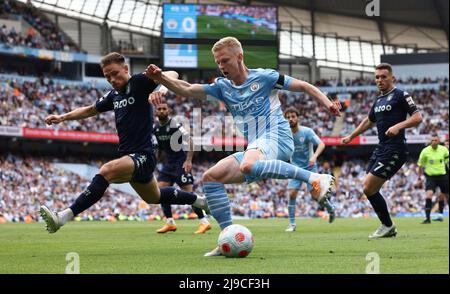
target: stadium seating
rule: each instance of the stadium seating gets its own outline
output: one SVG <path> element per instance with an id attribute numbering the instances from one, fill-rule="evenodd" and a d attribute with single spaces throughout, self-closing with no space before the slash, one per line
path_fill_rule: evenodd
<path id="1" fill-rule="evenodd" d="M 39 220 L 39 205 L 45 204 L 57 210 L 64 208 L 70 205 L 89 183 L 89 179 L 84 179 L 74 174 L 55 167 L 52 163 L 62 160 L 54 157 L 33 157 L 8 154 L 0 156 L 0 196 L 0 218 L 10 222 L 21 222 L 31 218 L 35 221 Z M 288 193 L 286 180 L 269 180 L 247 185 L 227 185 L 227 191 L 230 197 L 233 215 L 240 217 L 260 218 L 287 217 Z M 146 220 L 161 219 L 163 215 L 159 205 L 144 205 L 137 196 L 131 195 L 109 188 L 106 194 L 95 206 L 81 214 L 77 220 Z M 332 199 L 336 206 L 336 216 L 341 217 L 369 217 L 373 212 L 369 203 L 362 194 L 362 182 L 365 172 L 365 165 L 362 161 L 354 160 L 349 160 L 342 165 L 340 175 L 338 179 L 338 189 Z M 422 182 L 418 181 L 417 172 L 418 166 L 414 163 L 407 163 L 402 169 L 387 185 L 385 196 L 393 214 L 417 213 L 421 211 L 425 198 L 425 193 Z M 297 199 L 297 217 L 325 217 L 324 212 L 319 210 L 318 204 L 301 190 Z M 195 191 L 201 192 L 201 176 L 214 162 L 194 164 L 193 174 L 197 177 L 194 184 Z M 191 206 L 173 206 L 173 215 L 193 217 Z M 82 158 L 64 158 L 64 162 L 77 162 L 88 163 Z M 101 161 L 89 163 L 95 166 L 100 166 Z"/>
<path id="2" fill-rule="evenodd" d="M 39 128 L 45 127 L 44 118 L 50 114 L 61 114 L 79 107 L 92 104 L 107 91 L 90 84 L 79 85 L 67 84 L 63 85 L 46 78 L 37 79 L 33 82 L 16 80 L 10 77 L 6 78 L 0 76 L 0 125 Z M 407 134 L 428 134 L 435 131 L 446 135 L 449 126 L 448 117 L 449 98 L 447 89 L 448 81 L 442 80 L 442 90 L 424 89 L 411 92 L 418 106 L 426 115 L 424 121 L 419 128 L 412 128 L 407 130 Z M 281 92 L 279 96 L 283 108 L 294 105 L 300 112 L 300 123 L 314 129 L 319 136 L 331 136 L 333 131 L 336 118 L 330 115 L 312 99 L 307 97 L 302 93 Z M 376 92 L 357 91 L 352 93 L 351 103 L 344 113 L 343 126 L 338 135 L 342 136 L 351 133 L 367 114 L 376 96 Z M 194 108 L 200 109 L 203 117 L 213 114 L 224 121 L 224 117 L 229 114 L 225 108 L 217 103 L 204 103 L 200 100 L 190 99 L 169 93 L 167 100 L 175 113 L 189 118 L 193 113 Z M 115 133 L 113 113 L 111 112 L 86 120 L 65 122 L 65 123 L 54 127 L 63 130 L 92 131 L 110 133 Z M 376 128 L 367 131 L 364 135 L 376 135 Z M 213 132 L 214 126 L 208 126 L 203 132 Z M 420 81 L 411 80 L 418 83 L 430 82 L 426 80 Z"/>
<path id="3" fill-rule="evenodd" d="M 44 118 L 50 114 L 62 114 L 79 107 L 93 104 L 96 100 L 104 94 L 98 88 L 89 85 L 83 86 L 79 86 L 56 84 L 51 80 L 43 78 L 32 82 L 26 81 L 22 82 L 18 82 L 11 80 L 4 81 L 0 80 L 0 125 L 41 128 L 45 127 Z M 84 131 L 94 130 L 101 133 L 115 133 L 114 115 L 112 111 L 90 119 L 77 121 L 68 121 L 61 125 L 53 126 L 57 129 Z"/>
<path id="4" fill-rule="evenodd" d="M 23 156 L 9 154 L 0 156 L 0 195 L 0 220 L 10 222 L 39 220 L 38 208 L 40 204 L 45 204 L 55 209 L 66 207 L 87 187 L 89 179 L 82 179 L 78 175 L 56 168 L 51 162 L 62 161 L 54 157 L 48 158 Z M 50 114 L 62 114 L 78 107 L 92 104 L 108 90 L 93 85 L 80 83 L 60 83 L 46 77 L 37 78 L 33 80 L 16 78 L 12 75 L 0 75 L 0 126 L 8 126 L 41 128 L 45 127 L 44 118 Z M 287 217 L 288 194 L 286 181 L 267 180 L 249 185 L 227 185 L 227 191 L 230 195 L 232 211 L 235 216 L 255 218 Z M 412 79 L 401 83 L 418 85 L 419 89 L 411 93 L 420 109 L 426 113 L 424 122 L 419 128 L 407 130 L 411 134 L 428 134 L 433 131 L 446 134 L 448 127 L 448 81 L 415 80 Z M 77 220 L 127 220 L 160 219 L 163 215 L 159 205 L 146 205 L 135 196 L 110 188 L 102 200 L 91 209 L 81 214 Z M 362 182 L 365 171 L 365 162 L 351 159 L 344 162 L 340 169 L 339 185 L 334 200 L 338 217 L 367 217 L 373 213 L 371 206 L 361 192 Z M 417 178 L 417 164 L 408 162 L 402 169 L 388 184 L 385 195 L 392 213 L 397 215 L 421 212 L 425 194 L 422 184 Z M 283 107 L 293 106 L 300 110 L 301 124 L 312 127 L 321 136 L 330 136 L 334 128 L 335 119 L 328 114 L 313 100 L 297 93 L 281 92 L 279 97 Z M 375 98 L 376 92 L 370 91 L 351 92 L 351 102 L 346 110 L 340 135 L 349 134 L 369 111 L 371 103 Z M 204 116 L 214 114 L 222 119 L 229 114 L 224 106 L 217 103 L 206 103 L 169 93 L 167 100 L 177 114 L 187 117 L 193 115 L 193 108 L 199 108 Z M 92 131 L 115 134 L 114 117 L 113 111 L 85 120 L 66 122 L 51 128 L 63 130 Z M 322 217 L 327 216 L 304 191 L 300 191 L 297 203 L 297 212 L 299 217 Z M 333 81 L 321 80 L 315 84 L 328 87 L 373 85 L 371 80 L 357 79 L 340 84 Z M 195 189 L 201 193 L 201 176 L 214 162 L 194 163 Z M 196 217 L 189 206 L 174 206 L 173 211 L 175 216 Z M 420 85 L 438 82 L 442 84 L 441 90 L 420 89 Z M 90 160 L 81 158 L 65 158 L 63 162 L 86 163 Z M 203 132 L 214 132 L 215 125 L 210 125 Z M 375 135 L 375 129 L 367 131 L 366 135 Z M 90 164 L 99 167 L 102 162 L 91 162 Z"/>
<path id="5" fill-rule="evenodd" d="M 34 48 L 39 48 L 60 51 L 71 51 L 76 52 L 80 51 L 77 45 L 53 22 L 48 19 L 42 12 L 31 6 L 20 3 L 15 1 L 3 0 L 0 6 L 0 42 L 12 46 L 24 46 Z M 19 16 L 31 26 L 25 33 L 18 32 L 16 28 L 7 29 L 5 25 L 3 25 L 1 20 L 2 18 L 17 17 Z"/>

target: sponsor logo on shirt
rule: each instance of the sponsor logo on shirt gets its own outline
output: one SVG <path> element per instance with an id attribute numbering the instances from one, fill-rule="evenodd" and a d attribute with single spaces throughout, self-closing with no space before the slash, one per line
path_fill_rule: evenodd
<path id="1" fill-rule="evenodd" d="M 259 106 L 263 104 L 264 100 L 264 97 L 257 97 L 257 98 L 250 100 L 244 101 L 240 103 L 230 105 L 230 110 L 237 112 L 240 115 L 245 115 L 248 113 L 256 111 L 259 107 Z"/>
<path id="2" fill-rule="evenodd" d="M 393 108 L 392 107 L 391 105 L 383 105 L 375 107 L 375 113 L 383 112 L 385 111 L 389 111 Z"/>
<path id="3" fill-rule="evenodd" d="M 114 107 L 115 111 L 116 109 L 120 109 L 126 107 L 135 103 L 135 98 L 133 97 L 128 97 L 130 98 L 125 98 L 119 101 L 117 101 L 113 102 Z"/>

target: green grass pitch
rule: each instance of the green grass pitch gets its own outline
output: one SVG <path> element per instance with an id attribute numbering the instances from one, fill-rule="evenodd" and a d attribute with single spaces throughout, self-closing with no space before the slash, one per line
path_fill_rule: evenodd
<path id="1" fill-rule="evenodd" d="M 217 16 L 198 16 L 197 19 L 197 38 L 201 39 L 204 38 L 208 39 L 212 38 L 216 38 L 218 39 L 227 36 L 233 36 L 239 39 L 268 40 L 276 40 L 277 36 L 274 32 L 266 28 L 262 27 L 257 28 L 256 34 L 251 34 L 251 32 L 254 28 L 253 24 L 246 23 L 242 21 L 229 19 L 227 20 L 221 17 Z"/>
<path id="2" fill-rule="evenodd" d="M 79 255 L 80 273 L 148 273 L 175 274 L 213 273 L 228 274 L 234 273 L 251 274 L 294 273 L 347 273 L 364 274 L 368 265 L 367 254 L 373 251 L 380 256 L 380 273 L 449 273 L 449 221 L 447 217 L 443 223 L 434 222 L 430 225 L 421 225 L 418 218 L 395 219 L 399 232 L 396 238 L 374 240 L 368 241 L 367 235 L 379 226 L 377 219 L 337 219 L 333 225 L 322 219 L 297 219 L 297 232 L 291 233 L 283 232 L 287 224 L 287 219 L 239 220 L 235 222 L 249 227 L 255 238 L 255 246 L 252 253 L 245 259 L 231 259 L 223 257 L 206 258 L 201 255 L 215 246 L 219 230 L 215 222 L 212 230 L 203 235 L 194 235 L 198 221 L 177 221 L 178 231 L 161 235 L 154 233 L 163 223 L 158 221 L 146 222 L 118 222 L 114 223 L 96 222 L 69 223 L 58 232 L 51 235 L 45 232 L 43 223 L 12 223 L 0 225 L 0 273 L 64 273 L 67 265 L 66 254 L 73 251 Z"/>

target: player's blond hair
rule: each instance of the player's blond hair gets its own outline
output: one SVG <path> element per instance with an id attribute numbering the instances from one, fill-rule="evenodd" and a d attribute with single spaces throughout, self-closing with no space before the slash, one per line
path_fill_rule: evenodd
<path id="1" fill-rule="evenodd" d="M 218 51 L 223 49 L 224 48 L 228 48 L 234 51 L 236 54 L 243 53 L 242 45 L 238 39 L 234 37 L 225 37 L 216 42 L 212 48 L 212 52 L 213 54 Z"/>

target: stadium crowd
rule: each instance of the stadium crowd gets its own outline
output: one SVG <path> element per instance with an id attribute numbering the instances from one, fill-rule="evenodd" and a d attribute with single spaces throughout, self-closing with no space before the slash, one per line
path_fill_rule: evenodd
<path id="1" fill-rule="evenodd" d="M 40 78 L 33 82 L 26 81 L 19 82 L 11 80 L 3 81 L 0 78 L 0 125 L 7 126 L 38 128 L 46 128 L 44 118 L 50 114 L 62 114 L 78 107 L 89 105 L 95 102 L 104 93 L 96 87 L 92 86 L 80 86 L 56 84 L 51 79 L 45 78 Z M 92 131 L 108 133 L 115 133 L 114 115 L 112 111 L 89 119 L 76 121 L 68 121 L 60 125 L 54 126 L 55 129 L 59 129 L 79 131 Z"/>
<path id="2" fill-rule="evenodd" d="M 52 165 L 52 159 L 43 157 L 39 158 L 17 156 L 9 154 L 0 156 L 0 196 L 0 219 L 13 222 L 39 220 L 39 206 L 44 204 L 58 210 L 67 207 L 88 186 L 89 181 L 73 173 L 67 172 Z M 80 219 L 89 220 L 131 219 L 134 217 L 138 217 L 141 203 L 134 196 L 109 188 L 101 200 L 91 209 L 79 215 Z M 154 205 L 148 211 L 152 214 L 162 215 L 159 206 Z M 90 162 L 91 165 L 98 165 L 100 162 Z M 72 161 L 79 161 L 73 157 Z"/>
<path id="3" fill-rule="evenodd" d="M 53 22 L 47 18 L 44 14 L 30 4 L 23 4 L 16 1 L 4 0 L 0 0 L 0 42 L 4 43 L 10 46 L 24 46 L 32 48 L 46 49 L 69 52 L 70 51 L 76 52 L 80 51 L 79 47 Z M 17 30 L 19 29 L 13 27 L 8 30 L 6 26 L 1 21 L 2 17 L 11 18 L 9 17 L 23 18 L 30 26 L 25 34 Z"/>
<path id="4" fill-rule="evenodd" d="M 61 114 L 82 106 L 90 105 L 107 92 L 107 89 L 101 89 L 95 85 L 86 84 L 82 85 L 59 84 L 48 78 L 39 78 L 32 82 L 28 81 L 18 81 L 0 76 L 0 125 L 39 128 L 45 128 L 44 118 L 50 114 Z M 170 93 L 167 97 L 168 103 L 176 114 L 190 119 L 191 123 L 199 120 L 198 115 L 202 115 L 203 123 L 202 134 L 208 133 L 212 135 L 235 134 L 235 128 L 231 125 L 225 123 L 225 118 L 231 115 L 222 103 L 211 101 L 205 104 L 202 100 L 189 99 Z M 449 125 L 449 98 L 447 88 L 443 87 L 440 91 L 431 89 L 416 90 L 411 93 L 420 109 L 426 114 L 424 122 L 417 128 L 408 129 L 406 134 L 427 134 L 434 132 L 442 134 L 447 132 Z M 279 96 L 282 107 L 293 106 L 300 111 L 301 124 L 312 127 L 319 136 L 331 136 L 334 130 L 336 118 L 327 113 L 315 100 L 307 97 L 302 93 L 294 93 L 281 91 Z M 365 116 L 369 113 L 372 102 L 376 99 L 377 92 L 358 91 L 351 94 L 352 97 L 345 113 L 341 131 L 337 134 L 342 136 L 348 134 L 355 129 Z M 109 112 L 89 119 L 77 121 L 70 121 L 53 127 L 63 130 L 92 131 L 110 133 L 115 133 L 113 112 Z M 221 123 L 207 122 L 205 118 L 213 115 Z M 364 135 L 376 135 L 376 128 L 367 131 Z"/>
<path id="5" fill-rule="evenodd" d="M 58 210 L 70 204 L 87 186 L 89 182 L 75 174 L 56 168 L 52 163 L 59 159 L 53 158 L 27 157 L 8 154 L 0 157 L 0 222 L 35 221 L 39 219 L 38 210 L 40 203 Z M 82 106 L 91 104 L 108 91 L 94 85 L 68 84 L 59 84 L 46 77 L 37 78 L 33 81 L 20 81 L 0 75 L 0 126 L 45 128 L 44 119 L 49 114 L 61 114 Z M 287 181 L 268 180 L 248 185 L 228 185 L 227 189 L 232 203 L 232 211 L 235 216 L 258 218 L 287 217 L 287 206 L 288 200 Z M 113 220 L 160 219 L 163 215 L 159 205 L 147 205 L 134 196 L 110 188 L 99 203 L 78 217 L 83 220 Z M 370 205 L 362 194 L 361 189 L 365 166 L 362 161 L 351 160 L 344 162 L 340 168 L 337 192 L 333 198 L 336 205 L 337 217 L 366 217 L 373 213 Z M 385 195 L 392 212 L 396 214 L 404 212 L 421 212 L 424 201 L 423 183 L 417 180 L 417 164 L 408 162 L 402 169 L 388 184 Z M 448 129 L 448 81 L 440 81 L 444 86 L 439 90 L 415 90 L 412 94 L 422 111 L 426 114 L 424 123 L 417 129 L 409 129 L 411 134 L 427 134 L 431 132 L 446 133 Z M 300 93 L 291 93 L 282 91 L 279 96 L 282 107 L 293 106 L 300 110 L 301 124 L 312 127 L 321 136 L 329 136 L 333 132 L 335 119 L 331 117 L 313 100 Z M 204 102 L 183 97 L 170 93 L 167 100 L 176 114 L 195 120 L 199 112 L 193 112 L 196 108 L 201 111 L 201 116 L 215 115 L 223 122 L 229 114 L 225 106 L 218 102 Z M 351 102 L 345 112 L 341 135 L 350 133 L 369 111 L 371 103 L 375 98 L 376 92 L 351 92 Z M 90 119 L 66 122 L 52 127 L 56 129 L 115 133 L 114 116 L 112 111 Z M 305 192 L 301 190 L 297 202 L 298 216 L 327 216 Z M 195 190 L 201 193 L 201 176 L 213 162 L 199 164 L 194 162 Z M 194 218 L 190 206 L 178 206 L 173 208 L 175 216 Z M 203 131 L 218 135 L 224 131 L 213 123 L 208 123 Z M 415 81 L 411 79 L 402 83 L 426 83 L 435 82 L 428 79 Z M 368 85 L 369 80 L 355 80 L 347 83 Z M 65 162 L 83 162 L 76 158 L 64 158 Z M 375 129 L 371 129 L 365 135 L 375 135 Z M 91 165 L 100 166 L 100 162 L 85 162 Z"/>
<path id="6" fill-rule="evenodd" d="M 332 79 L 322 79 L 315 82 L 314 85 L 321 87 L 339 87 L 344 86 L 348 87 L 353 86 L 377 86 L 373 77 L 364 77 L 362 78 L 346 79 L 342 82 L 336 79 L 330 78 Z M 439 78 L 435 79 L 427 78 L 417 78 L 409 77 L 411 78 L 403 79 L 400 78 L 396 80 L 397 84 L 405 85 L 426 84 L 435 83 L 439 83 L 443 85 L 448 84 L 448 78 Z"/>
<path id="7" fill-rule="evenodd" d="M 35 157 L 6 154 L 0 156 L 0 222 L 29 222 L 39 220 L 39 205 L 44 204 L 57 210 L 67 207 L 89 185 L 89 180 L 57 167 L 52 163 L 62 161 L 54 157 Z M 226 185 L 230 197 L 233 215 L 243 217 L 257 218 L 288 217 L 288 193 L 286 180 L 269 180 L 248 184 Z M 78 220 L 146 220 L 161 219 L 163 215 L 159 205 L 147 205 L 136 196 L 130 195 L 110 187 L 103 198 L 92 208 L 80 214 Z M 350 160 L 344 162 L 341 167 L 335 170 L 338 181 L 336 192 L 331 200 L 335 203 L 337 217 L 369 217 L 373 212 L 369 202 L 362 194 L 362 182 L 365 172 L 364 161 Z M 417 164 L 410 161 L 388 183 L 384 195 L 393 214 L 421 212 L 425 198 L 424 184 L 418 179 Z M 297 199 L 297 217 L 327 217 L 326 213 L 320 210 L 318 204 L 302 189 Z M 194 163 L 193 172 L 195 178 L 194 189 L 201 194 L 201 175 L 214 163 L 210 162 Z M 173 206 L 174 218 L 196 218 L 189 206 Z M 91 161 L 67 157 L 64 162 L 88 163 L 93 166 L 101 166 L 101 161 Z"/>

